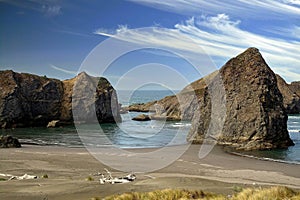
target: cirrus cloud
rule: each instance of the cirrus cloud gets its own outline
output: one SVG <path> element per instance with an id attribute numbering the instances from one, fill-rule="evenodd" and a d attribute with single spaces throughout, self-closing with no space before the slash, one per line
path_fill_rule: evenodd
<path id="1" fill-rule="evenodd" d="M 222 12 L 226 12 L 232 16 L 245 16 L 248 18 L 260 18 L 262 13 L 265 19 L 274 17 L 280 15 L 287 15 L 285 14 L 300 16 L 299 0 L 241 0 L 226 0 L 222 1 L 216 0 L 212 0 L 208 1 L 204 0 L 163 0 L 165 1 L 157 0 L 128 0 L 130 1 L 152 7 L 181 14 L 188 14 L 186 15 L 195 14 L 214 14 Z"/>
<path id="2" fill-rule="evenodd" d="M 288 81 L 300 80 L 300 61 L 299 57 L 300 53 L 300 42 L 298 36 L 298 41 L 294 39 L 292 40 L 287 40 L 280 38 L 271 38 L 244 30 L 240 26 L 243 22 L 239 20 L 231 20 L 230 16 L 223 13 L 213 16 L 207 16 L 193 17 L 181 23 L 175 24 L 173 28 L 166 29 L 166 28 L 153 27 L 153 31 L 151 33 L 136 29 L 129 29 L 125 26 L 121 26 L 115 32 L 115 34 L 98 31 L 94 32 L 97 34 L 115 38 L 136 43 L 146 43 L 155 44 L 162 47 L 174 48 L 190 52 L 191 55 L 196 55 L 195 53 L 204 51 L 199 51 L 200 47 L 205 50 L 205 51 L 216 63 L 219 66 L 230 58 L 242 52 L 247 48 L 254 46 L 260 49 L 264 57 L 275 72 L 280 74 Z M 190 47 L 195 47 L 194 43 L 198 45 L 199 49 Z"/>

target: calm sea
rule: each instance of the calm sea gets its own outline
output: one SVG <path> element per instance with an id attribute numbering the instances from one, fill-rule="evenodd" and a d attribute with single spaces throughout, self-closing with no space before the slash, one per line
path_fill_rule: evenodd
<path id="1" fill-rule="evenodd" d="M 122 148 L 142 148 L 161 147 L 167 145 L 175 145 L 185 143 L 185 138 L 190 128 L 191 124 L 190 122 L 170 122 L 152 121 L 142 122 L 132 121 L 131 118 L 140 114 L 140 113 L 133 112 L 131 113 L 122 115 L 123 122 L 119 124 L 101 124 L 102 133 L 99 133 L 98 125 L 88 125 L 88 127 L 84 127 L 86 133 L 79 136 L 75 127 L 71 126 L 60 128 L 53 128 L 49 129 L 45 128 L 20 128 L 12 130 L 1 130 L 1 135 L 12 135 L 18 137 L 22 143 L 25 143 L 41 145 L 53 145 L 69 147 L 82 147 L 83 145 L 80 137 L 85 137 L 94 138 L 96 139 L 90 139 L 84 144 L 90 146 L 105 146 L 116 145 Z M 295 162 L 300 164 L 300 115 L 289 115 L 288 126 L 289 134 L 296 145 L 284 150 L 256 151 L 247 152 L 248 156 L 258 157 L 264 159 L 275 160 L 289 162 Z M 145 91 L 138 90 L 132 94 L 128 91 L 119 91 L 118 93 L 119 101 L 125 106 L 134 103 L 141 103 L 159 99 L 169 95 L 174 95 L 171 91 Z M 243 152 L 237 152 L 239 153 L 246 154 Z M 174 139 L 177 134 L 176 141 Z"/>

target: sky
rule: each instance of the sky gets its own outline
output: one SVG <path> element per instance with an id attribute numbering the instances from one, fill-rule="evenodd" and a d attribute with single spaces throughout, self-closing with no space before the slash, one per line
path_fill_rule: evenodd
<path id="1" fill-rule="evenodd" d="M 300 0 L 225 0 L 221 1 L 213 0 L 206 1 L 200 0 L 87 0 L 0 0 L 0 70 L 11 69 L 18 72 L 24 72 L 42 75 L 63 80 L 74 77 L 77 73 L 84 70 L 96 76 L 100 75 L 108 78 L 114 85 L 124 89 L 144 85 L 139 80 L 156 83 L 165 78 L 160 84 L 168 84 L 166 88 L 181 89 L 185 85 L 221 67 L 230 59 L 250 47 L 258 48 L 273 71 L 279 74 L 288 82 L 300 81 Z M 121 49 L 128 49 L 126 53 L 122 55 Z M 115 59 L 104 61 L 113 55 Z"/>

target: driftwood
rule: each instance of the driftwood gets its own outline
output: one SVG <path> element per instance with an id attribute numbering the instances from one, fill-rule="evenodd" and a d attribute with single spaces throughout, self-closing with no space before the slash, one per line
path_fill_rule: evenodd
<path id="1" fill-rule="evenodd" d="M 16 176 L 9 174 L 1 174 L 0 172 L 0 176 L 7 177 L 11 177 L 7 180 L 18 180 L 33 179 L 37 179 L 38 177 L 36 176 L 25 174 L 22 176 Z"/>
<path id="2" fill-rule="evenodd" d="M 101 176 L 101 178 L 99 180 L 100 184 L 110 183 L 111 184 L 119 183 L 123 184 L 124 183 L 128 183 L 134 181 L 136 178 L 135 174 L 133 174 L 131 173 L 126 176 L 117 178 L 114 178 L 111 173 L 111 172 L 106 169 L 103 169 L 106 171 L 107 174 L 106 178 L 103 173 L 99 173 L 97 174 Z"/>

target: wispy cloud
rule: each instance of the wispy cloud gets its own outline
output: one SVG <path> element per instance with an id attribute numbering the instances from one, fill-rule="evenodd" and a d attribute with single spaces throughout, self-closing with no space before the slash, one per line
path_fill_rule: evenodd
<path id="1" fill-rule="evenodd" d="M 113 36 L 117 33 L 114 31 L 102 28 L 100 28 L 96 30 L 92 33 L 99 35 L 105 36 L 108 37 L 115 37 Z"/>
<path id="2" fill-rule="evenodd" d="M 62 7 L 58 5 L 54 5 L 44 4 L 42 6 L 42 11 L 45 15 L 49 17 L 56 16 L 60 14 L 61 14 L 61 9 Z"/>
<path id="3" fill-rule="evenodd" d="M 93 32 L 95 33 L 94 34 L 110 37 L 113 37 L 117 35 L 115 34 L 120 34 L 125 32 L 129 30 L 127 25 L 119 25 L 117 29 L 115 30 L 111 29 L 99 28 Z"/>
<path id="4" fill-rule="evenodd" d="M 226 12 L 232 16 L 247 16 L 247 18 L 254 18 L 261 17 L 256 14 L 264 14 L 264 19 L 269 18 L 279 14 L 290 14 L 300 16 L 299 0 L 241 0 L 226 0 L 222 1 L 216 0 L 212 0 L 208 1 L 204 0 L 163 0 L 165 1 L 157 0 L 128 0 L 130 1 L 164 10 L 171 11 L 181 14 L 199 14 L 214 14 L 222 12 Z"/>
<path id="5" fill-rule="evenodd" d="M 293 25 L 289 27 L 274 27 L 271 29 L 266 29 L 265 32 L 267 33 L 271 33 L 281 37 L 290 38 L 292 40 L 300 40 L 300 27 L 298 26 Z"/>
<path id="6" fill-rule="evenodd" d="M 90 33 L 89 34 L 75 31 L 66 30 L 58 29 L 60 30 L 55 29 L 57 30 L 52 30 L 52 31 L 60 33 L 72 35 L 76 36 L 87 37 L 94 37 L 96 36 Z"/>
<path id="7" fill-rule="evenodd" d="M 300 5 L 300 0 L 283 0 L 284 3 L 295 5 Z"/>
<path id="8" fill-rule="evenodd" d="M 294 72 L 294 69 L 293 68 L 285 67 L 281 67 L 279 68 L 275 68 L 275 72 L 280 75 L 284 77 L 288 77 L 288 79 L 292 80 L 289 82 L 294 81 L 299 81 L 300 79 L 300 74 L 298 70 L 298 72 Z"/>
<path id="9" fill-rule="evenodd" d="M 54 65 L 50 64 L 50 66 L 51 68 L 61 72 L 67 73 L 65 74 L 77 75 L 77 72 L 75 71 L 67 70 L 63 68 L 58 67 Z"/>
<path id="10" fill-rule="evenodd" d="M 32 0 L 28 1 L 22 0 L 0 0 L 1 3 L 5 3 L 22 8 L 36 11 L 41 13 L 45 16 L 49 17 L 53 17 L 62 14 L 62 7 L 59 2 L 60 1 L 52 0 L 42 0 L 44 1 L 36 0 Z"/>
<path id="11" fill-rule="evenodd" d="M 154 26 L 150 32 L 143 29 L 129 29 L 123 27 L 115 31 L 115 34 L 105 34 L 107 36 L 130 42 L 147 45 L 148 44 L 154 44 L 161 47 L 174 48 L 188 52 L 192 55 L 197 55 L 197 53 L 203 53 L 200 47 L 202 47 L 209 56 L 216 60 L 221 60 L 225 61 L 243 51 L 247 48 L 253 46 L 259 48 L 267 61 L 276 73 L 282 74 L 287 81 L 299 80 L 300 68 L 299 70 L 300 62 L 299 56 L 300 54 L 300 41 L 292 40 L 286 40 L 279 38 L 271 38 L 247 31 L 240 28 L 242 21 L 238 20 L 231 20 L 229 16 L 225 14 L 219 14 L 215 16 L 203 16 L 196 18 L 194 17 L 181 23 L 174 25 L 174 28 L 170 29 L 155 27 Z M 105 35 L 103 32 L 94 32 L 97 34 Z M 289 70 L 294 68 L 294 71 Z"/>
<path id="12" fill-rule="evenodd" d="M 209 55 L 227 58 L 231 57 L 251 46 L 255 46 L 261 50 L 268 63 L 272 66 L 274 70 L 279 72 L 280 68 L 285 70 L 289 68 L 298 69 L 297 73 L 300 73 L 300 61 L 299 57 L 300 53 L 300 42 L 293 40 L 285 40 L 278 38 L 270 38 L 249 32 L 244 30 L 239 27 L 240 21 L 231 21 L 228 15 L 221 14 L 211 17 L 201 18 L 197 20 L 193 18 L 184 23 L 174 25 L 177 29 L 193 38 L 195 42 L 203 47 Z M 285 78 L 289 80 L 296 80 L 300 77 L 294 73 L 286 73 Z M 205 32 L 204 28 L 208 28 Z"/>
<path id="13" fill-rule="evenodd" d="M 106 33 L 106 32 L 99 31 L 93 32 L 96 34 L 115 38 L 121 40 L 131 42 L 137 44 L 141 44 L 144 46 L 152 46 L 163 47 L 173 49 L 179 49 L 184 51 L 193 52 L 197 52 L 200 50 L 195 45 L 191 45 L 193 41 L 188 38 L 177 29 L 167 29 L 163 28 L 153 27 L 149 29 L 129 29 L 125 26 L 120 26 L 115 32 L 115 34 Z"/>
<path id="14" fill-rule="evenodd" d="M 300 26 L 296 26 L 292 27 L 293 28 L 287 31 L 290 32 L 293 37 L 299 39 L 300 39 Z"/>

